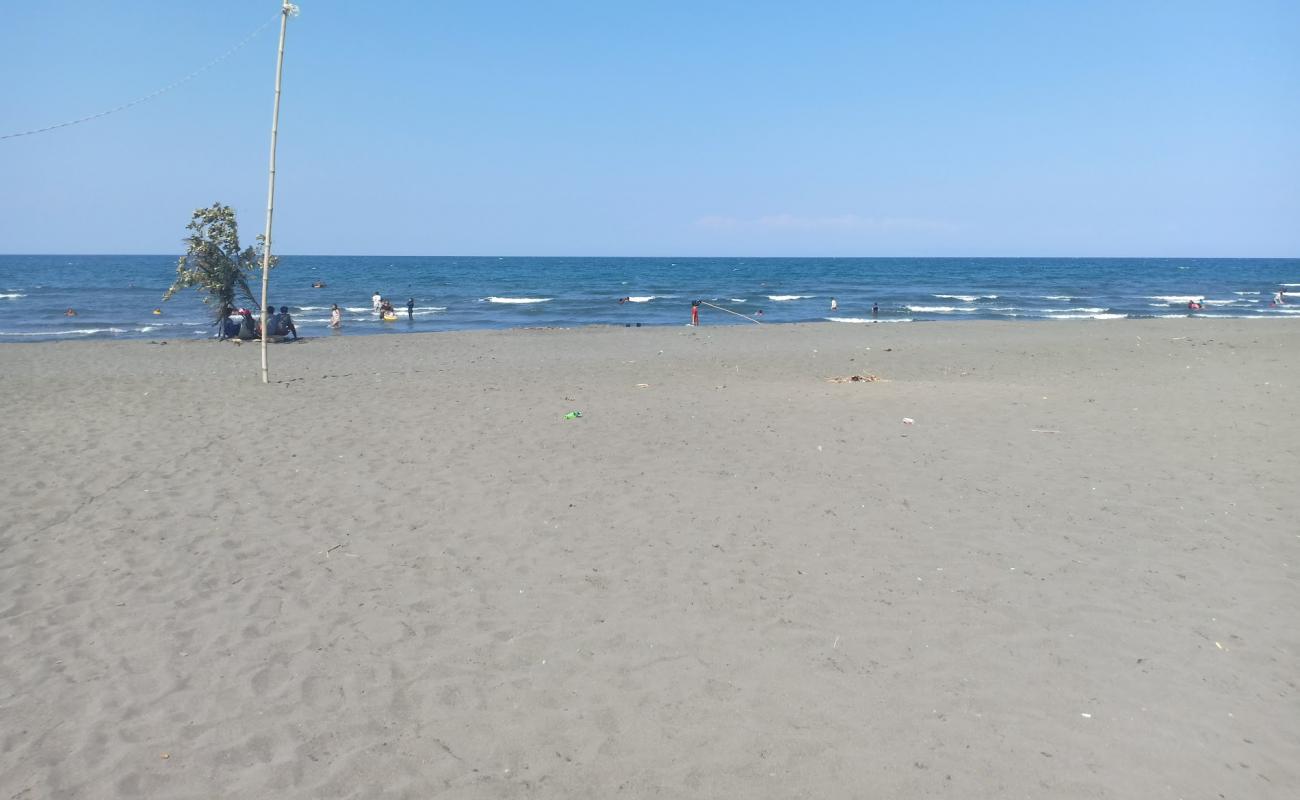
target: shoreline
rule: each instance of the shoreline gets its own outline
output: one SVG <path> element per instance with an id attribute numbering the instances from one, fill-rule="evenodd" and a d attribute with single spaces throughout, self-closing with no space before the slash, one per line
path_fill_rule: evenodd
<path id="1" fill-rule="evenodd" d="M 12 421 L 0 443 L 1 483 L 0 562 L 0 796 L 106 797 L 643 796 L 830 796 L 1291 797 L 1300 791 L 1300 710 L 1292 682 L 1300 667 L 1300 539 L 1296 538 L 1300 326 L 1127 319 L 1076 325 L 1006 322 L 893 325 L 801 324 L 461 331 L 433 336 L 326 336 L 272 351 L 270 387 L 258 382 L 258 346 L 196 349 L 117 340 L 0 347 L 0 398 Z"/>
<path id="2" fill-rule="evenodd" d="M 816 320 L 791 322 L 760 321 L 756 327 L 845 329 L 905 326 L 1024 326 L 1029 330 L 1044 325 L 1178 325 L 1182 321 L 1211 322 L 1221 324 L 1267 322 L 1277 324 L 1300 323 L 1300 316 L 1236 316 L 1201 314 L 1170 314 L 1172 315 L 1117 318 L 1029 318 L 1017 320 L 977 318 L 949 319 L 888 319 L 853 321 Z M 420 337 L 437 337 L 451 335 L 490 335 L 563 332 L 639 330 L 652 331 L 691 329 L 703 332 L 734 329 L 749 330 L 751 325 L 728 322 L 720 324 L 633 323 L 627 324 L 595 323 L 582 325 L 524 326 L 446 329 L 440 330 L 349 332 L 346 326 L 339 332 L 300 335 L 299 342 Z M 260 347 L 260 340 L 217 340 L 214 336 L 202 338 L 173 337 L 150 339 L 139 336 L 115 338 L 33 338 L 27 339 L 0 339 L 0 347 L 40 345 L 99 345 L 146 344 L 191 345 L 239 343 L 235 345 Z M 298 344 L 290 340 L 270 343 L 273 347 Z"/>
<path id="3" fill-rule="evenodd" d="M 752 324 L 727 312 L 773 324 L 818 322 L 833 318 L 870 320 L 875 305 L 879 321 L 913 321 L 1185 317 L 1191 300 L 1204 301 L 1198 315 L 1251 318 L 1292 316 L 1296 310 L 1270 306 L 1275 293 L 1300 288 L 1300 260 L 1217 259 L 1058 259 L 1048 262 L 1031 259 L 740 259 L 460 258 L 284 257 L 272 277 L 272 303 L 290 308 L 301 333 L 325 334 L 333 305 L 338 305 L 348 334 L 636 323 L 673 326 L 690 320 L 690 302 L 706 301 L 700 315 L 704 324 Z M 175 270 L 175 260 L 152 257 L 0 257 L 0 340 L 77 339 L 89 337 L 206 338 L 213 332 L 211 312 L 197 292 L 181 293 L 165 304 L 160 300 Z M 371 313 L 375 292 L 401 307 L 414 301 L 414 319 L 382 323 Z"/>

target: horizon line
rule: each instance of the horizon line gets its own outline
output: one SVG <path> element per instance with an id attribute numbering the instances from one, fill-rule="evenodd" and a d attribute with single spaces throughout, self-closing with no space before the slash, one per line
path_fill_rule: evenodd
<path id="1" fill-rule="evenodd" d="M 1152 255 L 726 255 L 539 255 L 513 254 L 410 254 L 358 253 L 273 253 L 276 257 L 311 258 L 428 258 L 449 259 L 453 258 L 480 259 L 532 258 L 541 259 L 686 259 L 698 260 L 713 259 L 789 260 L 794 259 L 879 260 L 887 259 L 902 260 L 976 259 L 991 260 L 1028 259 L 1157 260 L 1300 260 L 1300 255 L 1276 256 L 1206 255 L 1184 256 Z M 0 253 L 0 257 L 73 257 L 96 256 L 123 257 L 161 257 L 180 258 L 176 253 L 112 252 L 11 252 Z"/>

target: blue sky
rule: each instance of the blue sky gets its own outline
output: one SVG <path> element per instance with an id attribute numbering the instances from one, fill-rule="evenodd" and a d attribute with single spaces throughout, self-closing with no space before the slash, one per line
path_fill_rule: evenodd
<path id="1" fill-rule="evenodd" d="M 1300 3 L 1288 2 L 728 2 L 360 2 L 306 0 L 288 35 L 277 191 L 276 250 L 283 253 L 366 254 L 870 256 L 881 255 L 1300 256 Z M 117 115 L 44 134 L 0 141 L 0 253 L 175 253 L 192 209 L 219 200 L 235 206 L 249 241 L 263 224 L 276 29 L 269 27 L 229 59 L 174 91 Z M 0 36 L 0 135 L 91 114 L 148 93 L 204 65 L 277 13 L 277 0 L 13 2 L 5 4 Z"/>

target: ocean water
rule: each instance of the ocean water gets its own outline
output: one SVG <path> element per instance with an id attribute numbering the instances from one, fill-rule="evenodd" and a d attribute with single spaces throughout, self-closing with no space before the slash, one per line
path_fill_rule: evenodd
<path id="1" fill-rule="evenodd" d="M 330 304 L 344 308 L 343 334 L 389 334 L 466 329 L 600 325 L 680 325 L 689 322 L 691 300 L 704 300 L 700 320 L 707 325 L 751 324 L 739 314 L 771 323 L 827 321 L 848 324 L 1011 319 L 1057 320 L 1186 317 L 1189 298 L 1204 298 L 1203 318 L 1295 319 L 1300 313 L 1300 259 L 794 258 L 607 258 L 284 256 L 270 278 L 273 304 L 290 306 L 301 335 L 326 335 Z M 215 336 L 211 313 L 192 289 L 164 303 L 161 297 L 175 274 L 175 256 L 88 256 L 0 255 L 0 342 L 108 338 L 189 339 Z M 377 290 L 402 310 L 398 322 L 382 322 L 370 310 L 370 297 Z M 1273 308 L 1271 298 L 1279 288 L 1294 292 L 1289 304 Z M 415 318 L 408 320 L 403 307 L 410 296 L 416 300 Z M 328 284 L 323 290 L 310 288 L 317 279 Z"/>

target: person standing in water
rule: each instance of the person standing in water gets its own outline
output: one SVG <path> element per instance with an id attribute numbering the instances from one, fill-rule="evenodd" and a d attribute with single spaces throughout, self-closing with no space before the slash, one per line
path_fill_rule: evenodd
<path id="1" fill-rule="evenodd" d="M 377 290 L 372 297 L 372 306 L 373 310 L 377 312 L 380 311 L 381 306 L 383 298 Z"/>
<path id="2" fill-rule="evenodd" d="M 415 306 L 415 302 L 413 298 L 408 298 L 406 305 L 407 310 L 408 314 L 408 321 L 413 321 L 413 314 Z"/>
<path id="3" fill-rule="evenodd" d="M 879 311 L 877 303 L 873 303 L 872 310 L 872 317 L 874 318 L 878 316 L 878 311 Z"/>
<path id="4" fill-rule="evenodd" d="M 833 297 L 830 302 L 830 310 L 833 312 L 838 310 L 838 304 L 837 299 Z"/>
<path id="5" fill-rule="evenodd" d="M 332 329 L 341 329 L 341 310 L 337 304 L 332 304 L 330 315 L 329 327 Z"/>
<path id="6" fill-rule="evenodd" d="M 691 308 L 691 326 L 699 326 L 699 311 L 700 301 L 692 301 Z"/>

